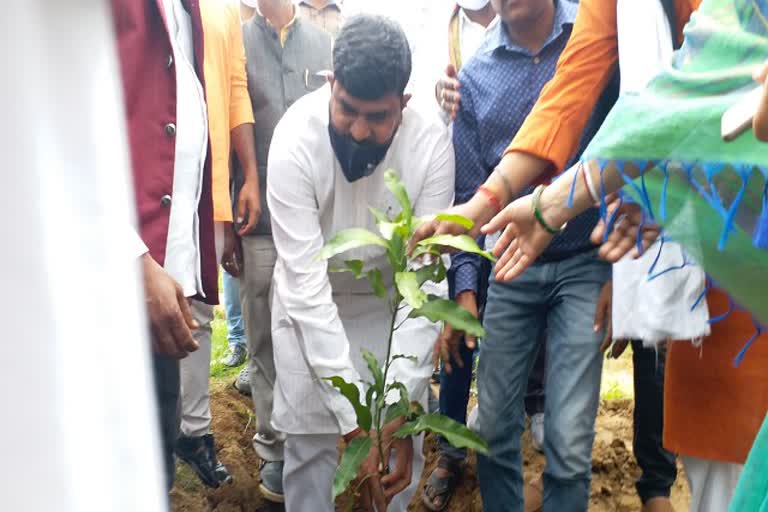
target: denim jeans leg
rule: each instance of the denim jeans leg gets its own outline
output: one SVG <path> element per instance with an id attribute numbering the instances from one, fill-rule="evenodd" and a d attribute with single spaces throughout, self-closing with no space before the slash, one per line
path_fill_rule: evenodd
<path id="1" fill-rule="evenodd" d="M 595 423 L 599 400 L 600 384 L 603 358 L 598 349 L 603 335 L 593 329 L 597 299 L 603 286 L 610 275 L 610 266 L 597 258 L 593 251 L 552 264 L 555 283 L 550 297 L 547 321 L 547 359 L 544 450 L 547 462 L 544 477 L 544 512 L 586 512 L 589 504 L 591 472 L 591 460 Z"/>
<path id="2" fill-rule="evenodd" d="M 655 497 L 669 497 L 671 488 L 677 476 L 676 458 L 672 453 L 663 448 L 663 406 L 666 351 L 662 345 L 659 349 L 644 348 L 640 340 L 632 340 L 633 356 L 635 402 L 634 415 L 634 428 L 633 449 L 638 465 L 641 469 L 642 473 L 636 484 L 638 495 L 643 503 Z"/>
<path id="3" fill-rule="evenodd" d="M 489 456 L 478 456 L 479 479 L 484 512 L 515 512 L 524 510 L 522 487 L 523 482 L 520 438 L 524 427 L 524 396 L 537 342 L 544 324 L 542 269 L 535 264 L 512 283 L 491 282 L 489 289 L 484 321 L 486 332 L 479 358 L 478 375 L 479 426 L 481 435 L 489 444 Z"/>
<path id="4" fill-rule="evenodd" d="M 526 414 L 530 417 L 544 412 L 545 404 L 545 392 L 544 388 L 546 365 L 546 332 L 544 332 L 537 344 L 537 354 L 527 382 L 527 387 L 525 399 L 525 408 Z"/>
<path id="5" fill-rule="evenodd" d="M 228 332 L 228 342 L 230 349 L 238 345 L 244 348 L 246 344 L 245 339 L 244 325 L 242 315 L 240 297 L 240 281 L 223 270 L 222 274 L 224 301 L 225 310 Z"/>
<path id="6" fill-rule="evenodd" d="M 453 363 L 451 373 L 447 373 L 444 366 L 441 367 L 439 402 L 439 412 L 462 424 L 466 424 L 467 408 L 469 399 L 472 376 L 473 352 L 466 347 L 462 340 L 460 344 L 460 353 L 463 363 L 463 367 Z M 462 462 L 466 457 L 466 449 L 453 447 L 441 435 L 438 439 L 438 449 L 441 455 L 456 462 Z"/>

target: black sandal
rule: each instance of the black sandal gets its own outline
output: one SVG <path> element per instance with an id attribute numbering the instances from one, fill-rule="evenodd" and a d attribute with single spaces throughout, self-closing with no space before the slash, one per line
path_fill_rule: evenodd
<path id="1" fill-rule="evenodd" d="M 463 471 L 463 461 L 459 462 L 441 456 L 438 461 L 437 468 L 447 470 L 447 475 L 443 477 L 438 477 L 433 471 L 424 486 L 422 494 L 422 502 L 425 507 L 431 511 L 436 512 L 444 511 L 460 482 Z M 437 498 L 438 504 L 434 504 Z M 428 492 L 431 488 L 432 492 Z"/>

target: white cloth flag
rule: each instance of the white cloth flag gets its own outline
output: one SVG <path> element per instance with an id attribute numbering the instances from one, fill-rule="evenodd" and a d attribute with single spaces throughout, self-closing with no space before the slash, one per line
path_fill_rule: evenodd
<path id="1" fill-rule="evenodd" d="M 686 261 L 682 246 L 673 242 L 665 242 L 661 250 L 659 241 L 636 260 L 626 258 L 613 266 L 613 339 L 639 339 L 650 345 L 669 339 L 678 340 L 696 339 L 710 334 L 709 316 L 706 300 L 702 300 L 691 310 L 704 291 L 705 275 L 701 267 L 689 264 L 662 274 L 665 270 L 680 266 Z M 670 62 L 673 53 L 672 32 L 660 0 L 617 0 L 617 25 L 622 94 L 637 93 Z"/>
<path id="2" fill-rule="evenodd" d="M 44 512 L 156 512 L 168 510 L 159 453 L 158 432 L 150 370 L 149 347 L 135 249 L 135 236 L 126 229 L 135 221 L 120 84 L 120 74 L 108 1 L 51 2 L 47 0 L 8 0 L 0 17 L 0 37 L 8 51 L 0 52 L 0 66 L 7 71 L 0 83 L 0 152 L 4 157 L 0 185 L 5 197 L 0 203 L 0 228 L 5 248 L 0 254 L 0 280 L 4 289 L 0 304 L 7 318 L 0 348 L 0 385 L 5 422 L 0 423 L 0 437 L 3 441 L 3 464 L 0 470 L 0 509 L 7 511 Z"/>

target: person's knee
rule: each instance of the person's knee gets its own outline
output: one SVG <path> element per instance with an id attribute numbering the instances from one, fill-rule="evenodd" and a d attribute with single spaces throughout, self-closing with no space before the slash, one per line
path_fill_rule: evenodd
<path id="1" fill-rule="evenodd" d="M 559 421 L 550 414 L 545 419 L 545 449 L 548 472 L 554 477 L 560 480 L 578 480 L 589 477 L 591 473 L 591 455 L 594 436 L 593 433 L 594 427 L 590 428 L 578 421 Z"/>

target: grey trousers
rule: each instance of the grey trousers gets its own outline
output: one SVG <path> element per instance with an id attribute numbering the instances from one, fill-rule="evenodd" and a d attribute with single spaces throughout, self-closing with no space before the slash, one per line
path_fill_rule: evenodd
<path id="1" fill-rule="evenodd" d="M 181 434 L 188 437 L 199 437 L 210 433 L 211 419 L 209 386 L 210 374 L 212 321 L 214 316 L 214 307 L 198 301 L 191 301 L 191 307 L 193 315 L 200 327 L 193 332 L 193 336 L 199 345 L 199 349 L 180 361 L 181 419 Z"/>
<path id="2" fill-rule="evenodd" d="M 339 458 L 337 448 L 339 434 L 320 434 L 318 435 L 288 435 L 285 444 L 285 462 L 283 476 L 283 484 L 286 512 L 334 512 L 335 508 L 332 498 L 332 485 Z M 413 437 L 413 459 L 411 485 L 394 497 L 386 512 L 405 512 L 417 489 L 424 468 L 423 435 Z M 389 464 L 395 464 L 393 456 Z"/>
<path id="3" fill-rule="evenodd" d="M 257 419 L 257 432 L 253 439 L 254 448 L 261 459 L 268 461 L 276 461 L 283 460 L 283 446 L 284 436 L 273 429 L 271 425 L 275 379 L 275 371 L 271 330 L 271 291 L 272 277 L 276 259 L 276 252 L 271 236 L 252 235 L 243 237 L 242 243 L 244 266 L 241 275 L 240 297 L 249 357 L 248 366 L 255 414 Z"/>

